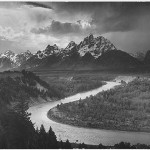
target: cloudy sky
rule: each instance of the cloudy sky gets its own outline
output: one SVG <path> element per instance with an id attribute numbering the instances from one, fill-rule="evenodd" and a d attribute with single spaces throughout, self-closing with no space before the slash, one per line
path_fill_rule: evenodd
<path id="1" fill-rule="evenodd" d="M 139 3 L 133 2 L 131 3 L 109 2 L 45 2 L 0 2 L 0 52 L 3 52 L 7 50 L 11 50 L 18 53 L 27 50 L 34 52 L 38 50 L 43 50 L 48 44 L 52 45 L 56 43 L 60 48 L 65 48 L 70 41 L 74 41 L 78 44 L 85 37 L 91 33 L 97 36 L 101 35 L 109 39 L 117 48 L 131 53 L 135 53 L 139 51 L 146 51 L 150 49 L 150 3 L 145 3 L 143 2 Z"/>

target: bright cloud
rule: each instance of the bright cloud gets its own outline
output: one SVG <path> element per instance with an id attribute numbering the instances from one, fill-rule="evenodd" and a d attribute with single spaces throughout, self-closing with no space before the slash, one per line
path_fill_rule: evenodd
<path id="1" fill-rule="evenodd" d="M 18 52 L 23 51 L 28 49 L 34 52 L 38 50 L 43 49 L 49 44 L 56 44 L 60 47 L 65 47 L 72 40 L 78 43 L 86 36 L 90 33 L 97 35 L 95 36 L 103 35 L 113 42 L 117 48 L 130 52 L 135 52 L 141 50 L 145 50 L 150 49 L 150 41 L 149 43 L 150 35 L 150 3 L 117 3 L 91 2 L 93 3 L 87 2 L 34 2 L 0 2 L 0 51 L 2 52 L 8 49 Z"/>
<path id="2" fill-rule="evenodd" d="M 16 32 L 10 27 L 4 27 L 4 28 L 0 26 L 0 35 L 4 41 L 6 38 L 6 40 L 15 41 L 19 38 L 23 37 L 23 35 L 24 35 L 22 31 L 20 32 Z"/>

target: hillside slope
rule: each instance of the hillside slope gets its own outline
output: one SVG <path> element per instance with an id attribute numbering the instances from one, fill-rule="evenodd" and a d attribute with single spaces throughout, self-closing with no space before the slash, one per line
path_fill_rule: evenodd
<path id="1" fill-rule="evenodd" d="M 38 101 L 39 99 L 43 100 L 42 99 L 46 101 L 47 100 L 55 98 L 59 98 L 59 94 L 57 90 L 57 93 L 54 88 L 53 88 L 48 84 L 33 73 L 28 71 L 23 70 L 22 72 L 16 72 L 18 71 L 12 72 L 8 71 L 1 73 L 0 74 L 0 103 L 1 107 L 8 104 L 9 105 L 13 103 L 17 102 L 23 97 L 30 103 Z"/>

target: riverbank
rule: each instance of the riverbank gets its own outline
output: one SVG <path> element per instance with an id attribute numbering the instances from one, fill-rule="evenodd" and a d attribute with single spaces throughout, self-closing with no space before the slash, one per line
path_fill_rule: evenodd
<path id="1" fill-rule="evenodd" d="M 119 128 L 115 129 L 111 127 L 107 127 L 101 126 L 99 127 L 95 125 L 93 126 L 90 125 L 92 124 L 88 125 L 90 124 L 84 121 L 78 120 L 77 120 L 73 118 L 68 118 L 67 115 L 61 112 L 58 112 L 60 111 L 56 108 L 58 107 L 53 107 L 55 108 L 50 109 L 47 114 L 47 117 L 51 120 L 58 123 L 62 123 L 61 124 L 73 126 L 81 128 L 82 127 L 89 129 L 96 129 L 105 130 L 118 131 L 133 132 L 150 133 L 150 130 L 144 130 L 130 129 L 126 130 Z"/>
<path id="2" fill-rule="evenodd" d="M 150 111 L 149 104 L 150 106 L 149 97 L 150 97 L 149 90 L 150 81 L 146 78 L 138 78 L 132 82 L 129 82 L 129 83 L 109 91 L 100 93 L 95 96 L 92 96 L 81 101 L 80 100 L 72 103 L 57 105 L 57 107 L 53 108 L 49 111 L 47 115 L 52 120 L 61 123 L 75 126 L 79 127 L 90 128 L 110 130 L 126 131 L 135 132 L 144 132 L 149 133 L 150 131 Z"/>

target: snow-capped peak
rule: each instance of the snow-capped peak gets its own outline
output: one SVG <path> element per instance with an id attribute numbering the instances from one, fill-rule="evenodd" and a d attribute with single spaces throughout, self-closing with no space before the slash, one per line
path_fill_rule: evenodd
<path id="1" fill-rule="evenodd" d="M 36 52 L 38 53 L 34 54 L 40 59 L 42 59 L 46 57 L 54 54 L 58 54 L 60 51 L 57 45 L 56 44 L 52 45 L 54 46 L 48 45 L 45 50 L 40 51 L 40 50 Z"/>
<path id="2" fill-rule="evenodd" d="M 10 50 L 8 50 L 3 53 L 5 54 L 13 54 L 15 53 Z"/>
<path id="3" fill-rule="evenodd" d="M 28 50 L 24 53 L 29 54 L 30 54 L 32 53 Z"/>
<path id="4" fill-rule="evenodd" d="M 55 44 L 53 45 L 54 49 L 58 49 L 58 46 Z"/>
<path id="5" fill-rule="evenodd" d="M 63 53 L 63 57 L 69 56 L 71 54 L 69 53 L 75 50 L 77 50 L 77 44 L 73 41 L 72 41 L 70 42 L 69 43 L 66 48 L 61 51 Z"/>
<path id="6" fill-rule="evenodd" d="M 77 44 L 73 41 L 69 42 L 69 43 L 65 49 L 63 49 L 67 52 L 71 51 L 76 45 L 77 47 Z"/>
<path id="7" fill-rule="evenodd" d="M 66 49 L 69 49 L 77 45 L 76 44 L 74 41 L 72 41 L 67 45 Z"/>
<path id="8" fill-rule="evenodd" d="M 39 64 L 36 62 L 40 62 L 44 60 L 43 59 L 47 58 L 52 55 L 55 55 L 60 57 L 60 61 L 61 59 L 65 59 L 66 56 L 74 56 L 73 54 L 79 53 L 81 57 L 85 55 L 90 57 L 91 54 L 95 59 L 97 58 L 107 51 L 114 50 L 116 50 L 115 46 L 108 40 L 104 37 L 102 36 L 94 37 L 94 35 L 92 34 L 90 34 L 81 41 L 80 44 L 77 45 L 74 41 L 69 42 L 69 43 L 66 48 L 62 49 L 58 48 L 58 47 L 56 44 L 52 45 L 47 45 L 47 46 L 44 50 L 40 50 L 33 54 L 28 50 L 25 52 L 19 54 L 15 54 L 15 53 L 9 50 L 2 54 L 0 54 L 1 61 L 2 63 L 5 58 L 5 63 L 7 60 L 12 67 L 16 67 L 26 64 L 26 60 L 27 61 L 27 65 L 31 66 L 34 65 L 30 62 L 33 62 L 35 59 L 35 63 L 34 66 L 36 66 Z M 6 59 L 7 57 L 8 59 L 8 60 Z M 29 62 L 28 60 L 29 58 Z"/>
<path id="9" fill-rule="evenodd" d="M 9 62 L 10 60 L 13 67 L 16 67 L 21 65 L 23 61 L 25 61 L 31 57 L 32 55 L 30 51 L 23 52 L 19 54 L 15 54 L 15 53 L 9 50 L 5 52 L 1 54 L 0 53 L 0 58 L 5 59 L 3 58 L 7 58 Z"/>
<path id="10" fill-rule="evenodd" d="M 15 53 L 9 50 L 0 55 L 0 57 L 5 57 L 9 58 L 14 56 L 15 54 Z"/>
<path id="11" fill-rule="evenodd" d="M 82 40 L 78 46 L 79 51 L 80 55 L 80 56 L 84 56 L 87 52 L 90 52 L 93 57 L 94 55 L 94 58 L 97 58 L 105 52 L 109 50 L 114 50 L 116 49 L 114 45 L 108 40 L 102 36 L 101 36 L 94 38 L 93 34 L 91 34 L 85 38 L 84 38 L 83 42 Z"/>
<path id="12" fill-rule="evenodd" d="M 23 57 L 21 58 L 26 60 L 29 59 L 32 55 L 32 53 L 28 50 L 26 51 L 21 53 L 16 56 L 21 57 Z"/>

